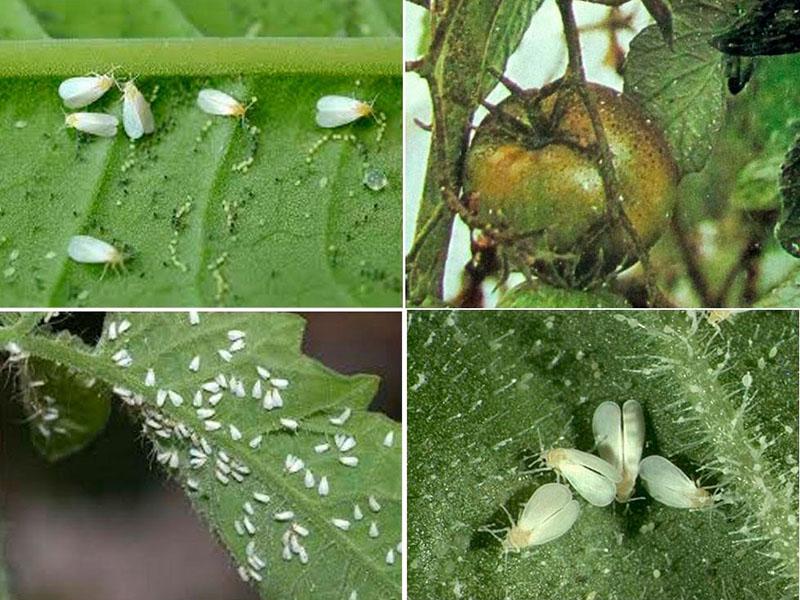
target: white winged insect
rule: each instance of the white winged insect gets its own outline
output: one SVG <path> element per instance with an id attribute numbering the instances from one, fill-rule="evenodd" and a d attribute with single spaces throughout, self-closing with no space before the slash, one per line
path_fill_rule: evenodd
<path id="1" fill-rule="evenodd" d="M 573 499 L 571 491 L 567 486 L 557 483 L 548 483 L 536 489 L 524 507 L 516 523 L 511 518 L 511 526 L 506 532 L 506 537 L 501 540 L 504 552 L 519 552 L 529 547 L 547 543 L 563 535 L 570 529 L 577 519 L 580 509 L 578 502 Z"/>
<path id="2" fill-rule="evenodd" d="M 374 115 L 373 103 L 368 103 L 354 98 L 337 95 L 327 95 L 319 99 L 316 105 L 316 122 L 318 126 L 326 128 L 336 128 L 353 122 L 361 118 Z"/>
<path id="3" fill-rule="evenodd" d="M 133 81 L 128 81 L 124 84 L 123 91 L 123 124 L 126 134 L 132 139 L 139 139 L 144 135 L 154 132 L 154 120 L 150 105 L 136 86 Z"/>
<path id="4" fill-rule="evenodd" d="M 607 401 L 599 405 L 593 415 L 592 425 L 597 451 L 600 457 L 612 465 L 622 479 L 617 485 L 616 500 L 621 503 L 627 502 L 632 495 L 639 470 L 645 435 L 645 426 L 642 406 L 636 400 L 627 400 L 621 410 L 616 402 Z"/>
<path id="5" fill-rule="evenodd" d="M 109 267 L 115 269 L 120 267 L 124 268 L 124 254 L 112 245 L 104 241 L 90 236 L 82 235 L 78 235 L 70 238 L 68 246 L 68 254 L 71 259 L 79 263 L 98 264 L 104 264 L 103 276 Z"/>
<path id="6" fill-rule="evenodd" d="M 214 89 L 203 89 L 198 93 L 197 104 L 200 109 L 209 114 L 223 116 L 231 116 L 239 118 L 243 118 L 249 108 L 256 100 L 254 97 L 249 104 L 245 106 L 227 93 Z"/>
<path id="7" fill-rule="evenodd" d="M 599 457 L 576 449 L 554 448 L 543 453 L 543 458 L 547 466 L 565 478 L 579 494 L 591 504 L 598 507 L 605 506 L 613 502 L 616 494 L 617 484 L 621 481 L 621 477 L 612 465 Z"/>
<path id="8" fill-rule="evenodd" d="M 642 460 L 640 464 L 640 476 L 649 494 L 656 500 L 670 507 L 692 509 L 706 508 L 713 506 L 715 498 L 707 489 L 697 486 L 682 470 L 667 459 L 661 456 L 653 455 Z"/>
<path id="9" fill-rule="evenodd" d="M 75 112 L 65 115 L 65 123 L 66 127 L 70 127 L 82 132 L 103 137 L 115 137 L 119 121 L 116 116 L 104 113 L 86 112 Z"/>
<path id="10" fill-rule="evenodd" d="M 70 108 L 81 108 L 93 103 L 101 97 L 114 85 L 115 81 L 114 77 L 109 73 L 104 75 L 92 74 L 88 76 L 74 77 L 66 79 L 59 85 L 58 93 L 65 105 Z"/>

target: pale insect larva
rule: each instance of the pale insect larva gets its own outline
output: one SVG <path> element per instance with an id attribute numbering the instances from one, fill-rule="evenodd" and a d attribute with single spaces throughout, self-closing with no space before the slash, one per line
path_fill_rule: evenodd
<path id="1" fill-rule="evenodd" d="M 349 520 L 338 518 L 334 518 L 330 520 L 334 526 L 344 531 L 348 531 L 351 525 Z"/>
<path id="2" fill-rule="evenodd" d="M 140 138 L 144 135 L 153 133 L 154 129 L 154 118 L 149 104 L 137 87 L 132 81 L 127 81 L 123 87 L 123 125 L 126 133 L 130 138 L 135 140 Z"/>
<path id="3" fill-rule="evenodd" d="M 245 106 L 227 93 L 214 89 L 203 89 L 198 93 L 197 102 L 198 106 L 204 113 L 221 116 L 231 116 L 239 118 L 244 117 L 250 105 L 255 102 L 254 98 L 249 105 Z"/>
<path id="4" fill-rule="evenodd" d="M 283 522 L 292 520 L 294 517 L 294 511 L 281 511 L 283 512 L 274 513 L 273 518 L 277 521 Z"/>
<path id="5" fill-rule="evenodd" d="M 656 500 L 670 507 L 692 509 L 706 508 L 714 505 L 714 496 L 705 489 L 696 485 L 682 470 L 667 459 L 661 456 L 653 455 L 643 459 L 639 465 L 640 476 L 649 494 Z"/>
<path id="6" fill-rule="evenodd" d="M 270 501 L 270 496 L 261 492 L 254 492 L 253 494 L 253 498 L 257 501 L 263 504 L 268 504 Z"/>
<path id="7" fill-rule="evenodd" d="M 116 80 L 109 74 L 102 75 L 94 75 L 68 78 L 59 85 L 58 93 L 63 101 L 64 105 L 70 108 L 80 108 L 93 103 L 105 94 L 114 84 Z"/>
<path id="8" fill-rule="evenodd" d="M 634 489 L 645 438 L 645 428 L 644 417 L 641 405 L 636 400 L 627 400 L 621 410 L 617 403 L 609 401 L 601 403 L 594 412 L 592 423 L 593 431 L 598 454 L 613 467 L 621 478 L 616 487 L 616 501 L 623 503 L 629 501 Z"/>
<path id="9" fill-rule="evenodd" d="M 328 95 L 320 98 L 316 105 L 316 122 L 318 126 L 326 128 L 336 128 L 353 122 L 361 118 L 374 114 L 374 112 L 372 104 L 353 98 L 337 95 Z"/>
<path id="10" fill-rule="evenodd" d="M 105 264 L 103 275 L 110 266 L 113 269 L 124 267 L 124 257 L 123 253 L 109 243 L 87 235 L 78 235 L 70 238 L 67 250 L 69 257 L 76 262 L 90 264 Z"/>
<path id="11" fill-rule="evenodd" d="M 516 523 L 512 523 L 502 543 L 505 552 L 518 552 L 531 546 L 540 545 L 551 541 L 563 535 L 570 529 L 577 519 L 580 509 L 578 502 L 573 499 L 571 491 L 567 486 L 556 483 L 550 483 L 537 488 L 526 504 Z"/>
<path id="12" fill-rule="evenodd" d="M 103 113 L 83 112 L 69 113 L 65 117 L 65 123 L 66 127 L 73 128 L 81 132 L 102 137 L 114 137 L 117 133 L 117 129 L 119 122 L 116 116 Z"/>
<path id="13" fill-rule="evenodd" d="M 592 505 L 600 507 L 605 506 L 613 502 L 617 492 L 617 485 L 622 478 L 611 464 L 599 457 L 576 449 L 554 448 L 545 452 L 543 456 L 548 467 L 553 469 L 559 474 L 565 477 L 577 492 Z"/>
<path id="14" fill-rule="evenodd" d="M 344 465 L 350 467 L 357 467 L 359 462 L 358 458 L 354 456 L 339 456 L 339 462 Z"/>

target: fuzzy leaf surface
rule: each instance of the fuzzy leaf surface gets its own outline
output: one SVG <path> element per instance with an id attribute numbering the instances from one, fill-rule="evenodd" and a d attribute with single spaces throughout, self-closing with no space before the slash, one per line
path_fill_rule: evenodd
<path id="1" fill-rule="evenodd" d="M 656 600 L 768 597 L 795 598 L 797 580 L 797 346 L 796 313 L 694 314 L 664 312 L 562 311 L 556 312 L 446 312 L 414 314 L 409 326 L 409 459 L 409 596 L 416 598 L 599 598 L 619 600 L 644 597 Z M 594 508 L 581 499 L 582 513 L 566 536 L 504 560 L 499 542 L 483 529 L 508 527 L 504 508 L 515 517 L 536 488 L 555 479 L 553 472 L 529 473 L 540 450 L 557 446 L 590 451 L 594 444 L 591 421 L 594 410 L 603 400 L 622 402 L 634 398 L 643 404 L 647 429 L 644 455 L 660 454 L 677 463 L 690 477 L 701 477 L 704 485 L 722 484 L 730 503 L 702 513 L 679 510 L 654 502 L 639 485 L 634 496 L 644 497 L 626 506 Z"/>

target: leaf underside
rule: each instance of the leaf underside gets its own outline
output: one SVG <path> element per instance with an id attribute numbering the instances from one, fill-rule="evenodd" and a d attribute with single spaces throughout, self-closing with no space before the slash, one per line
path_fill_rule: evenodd
<path id="1" fill-rule="evenodd" d="M 591 312 L 417 313 L 409 324 L 408 468 L 409 492 L 409 596 L 416 599 L 455 598 L 707 599 L 796 598 L 797 580 L 797 314 L 789 313 L 716 314 Z M 556 479 L 552 472 L 530 472 L 541 449 L 557 446 L 592 450 L 592 411 L 605 400 L 621 403 L 629 399 L 640 400 L 645 410 L 647 431 L 644 455 L 663 454 L 705 485 L 721 484 L 731 503 L 710 511 L 692 512 L 670 508 L 653 501 L 639 485 L 630 504 L 596 508 L 579 499 L 582 510 L 577 522 L 563 538 L 503 558 L 499 542 L 481 529 L 508 527 L 505 509 L 515 518 L 536 487 Z"/>
<path id="2" fill-rule="evenodd" d="M 366 39 L 359 47 L 332 37 L 311 43 L 262 41 L 270 48 L 251 58 L 232 40 L 208 41 L 196 49 L 182 45 L 157 47 L 159 64 L 148 64 L 145 56 L 126 66 L 127 53 L 89 39 L 41 42 L 64 45 L 60 57 L 48 65 L 32 58 L 41 47 L 32 42 L 6 53 L 0 91 L 0 302 L 6 306 L 397 306 L 401 298 L 401 88 L 398 45 L 375 41 L 375 53 L 398 50 L 397 67 L 386 68 L 371 57 L 373 43 Z M 97 7 L 91 2 L 9 1 L 5 38 L 86 37 L 178 37 L 264 35 L 394 35 L 400 18 L 394 3 L 365 0 L 321 4 L 317 2 L 229 3 L 115 0 Z M 63 128 L 64 108 L 55 90 L 64 76 L 84 74 L 59 68 L 89 54 L 84 70 L 105 71 L 117 65 L 117 77 L 138 76 L 137 85 L 152 102 L 157 131 L 132 144 L 122 131 L 112 140 L 84 136 Z M 314 123 L 315 100 L 330 93 L 375 100 L 376 117 L 334 130 L 323 130 Z M 103 274 L 103 266 L 77 264 L 66 257 L 67 240 L 74 234 L 91 234 L 131 253 L 124 272 Z M 222 89 L 245 103 L 257 97 L 243 125 L 237 119 L 205 115 L 195 104 L 197 92 L 206 86 Z M 85 110 L 121 113 L 120 94 L 115 89 Z M 207 59 L 214 73 L 199 74 L 182 65 L 183 55 Z M 363 183 L 367 175 L 387 184 L 375 192 Z"/>
<path id="3" fill-rule="evenodd" d="M 377 378 L 365 375 L 341 376 L 301 353 L 304 320 L 294 315 L 271 313 L 202 313 L 199 324 L 191 325 L 186 313 L 108 314 L 102 338 L 95 348 L 66 344 L 46 332 L 16 337 L 17 343 L 36 360 L 59 362 L 113 389 L 126 403 L 152 445 L 154 462 L 182 485 L 197 510 L 231 552 L 241 575 L 255 586 L 264 598 L 347 598 L 355 591 L 359 599 L 400 598 L 401 581 L 401 439 L 399 426 L 381 414 L 366 411 L 377 389 Z M 283 407 L 265 410 L 262 398 L 251 397 L 257 381 L 265 392 L 273 386 L 256 367 L 268 368 L 271 377 L 289 380 L 281 393 Z M 294 521 L 309 530 L 308 537 L 298 537 L 309 558 L 304 565 L 297 554 L 284 558 L 282 538 Z M 221 374 L 226 377 L 220 400 L 212 405 L 212 393 L 204 391 L 197 407 L 194 393 Z M 232 352 L 229 363 L 217 351 L 231 347 L 230 331 L 244 331 L 244 348 Z M 285 467 L 288 453 L 303 459 L 306 468 L 288 474 Z M 356 447 L 339 452 L 335 435 L 354 436 Z M 133 359 L 128 367 L 118 366 L 113 357 L 123 348 Z M 221 424 L 216 430 L 205 426 L 207 417 L 198 413 L 198 408 L 215 410 L 210 420 Z M 323 497 L 317 490 L 322 476 L 328 476 L 329 494 Z M 233 393 L 233 379 L 241 380 L 247 395 L 239 397 Z M 334 517 L 351 521 L 350 529 L 344 532 L 332 523 Z M 295 516 L 286 522 L 277 520 L 274 514 L 291 510 Z M 359 458 L 355 468 L 339 462 L 344 455 Z M 296 420 L 300 427 L 293 433 L 280 419 Z M 330 422 L 348 408 L 352 414 L 342 423 Z M 118 331 L 125 322 L 125 331 L 112 340 L 112 324 Z M 159 390 L 172 392 L 159 407 Z M 326 442 L 330 448 L 318 454 L 313 447 Z M 306 486 L 306 469 L 312 473 L 314 486 Z M 200 356 L 196 372 L 189 368 L 194 356 Z M 363 519 L 354 519 L 355 505 L 359 505 Z M 0 342 L 13 335 L 0 329 Z M 269 495 L 269 500 L 257 499 L 255 493 Z M 148 369 L 153 369 L 153 381 L 148 381 Z M 378 535 L 369 535 L 374 522 Z M 393 439 L 387 446 L 386 436 L 391 432 Z M 386 558 L 391 550 L 393 563 Z"/>

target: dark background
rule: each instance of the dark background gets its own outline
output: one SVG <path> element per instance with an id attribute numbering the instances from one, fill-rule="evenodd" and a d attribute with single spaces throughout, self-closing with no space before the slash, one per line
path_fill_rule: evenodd
<path id="1" fill-rule="evenodd" d="M 206 527 L 194 514 L 182 491 L 149 465 L 146 446 L 132 422 L 116 405 L 105 432 L 82 452 L 52 465 L 40 458 L 31 445 L 21 408 L 14 398 L 8 373 L 0 370 L 0 516 L 6 523 L 6 552 L 15 600 L 254 600 L 259 596 L 240 581 L 223 547 L 214 540 Z M 373 373 L 381 376 L 381 386 L 371 408 L 384 411 L 395 420 L 400 420 L 402 405 L 402 315 L 398 312 L 301 313 L 308 322 L 303 351 L 341 373 Z M 94 343 L 102 330 L 102 313 L 78 313 L 59 319 L 59 325 Z"/>

